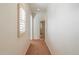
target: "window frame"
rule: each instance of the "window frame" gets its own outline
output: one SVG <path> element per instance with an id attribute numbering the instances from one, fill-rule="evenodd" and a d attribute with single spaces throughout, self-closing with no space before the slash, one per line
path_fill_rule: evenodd
<path id="1" fill-rule="evenodd" d="M 20 15 L 20 11 L 19 13 L 20 8 L 23 8 L 25 10 L 23 5 L 19 3 L 17 5 L 17 37 L 19 38 L 23 36 L 25 34 L 26 30 L 26 16 L 25 19 L 25 23 L 24 21 L 25 25 L 25 31 L 23 32 L 20 31 L 20 17 L 19 19 Z M 25 12 L 25 14 L 26 14 L 26 13 Z"/>

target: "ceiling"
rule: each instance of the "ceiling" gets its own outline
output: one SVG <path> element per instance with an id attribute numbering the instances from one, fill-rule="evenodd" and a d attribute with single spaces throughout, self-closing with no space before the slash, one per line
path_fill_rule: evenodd
<path id="1" fill-rule="evenodd" d="M 46 11 L 48 4 L 49 3 L 29 3 L 31 9 L 33 13 L 35 13 L 39 11 L 43 12 Z"/>

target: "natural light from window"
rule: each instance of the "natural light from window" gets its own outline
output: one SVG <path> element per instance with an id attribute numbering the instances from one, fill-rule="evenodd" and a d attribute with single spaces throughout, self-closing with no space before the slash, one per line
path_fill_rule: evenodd
<path id="1" fill-rule="evenodd" d="M 19 8 L 19 30 L 21 33 L 25 32 L 25 21 L 26 17 L 25 19 L 26 14 L 25 16 L 25 10 L 23 8 Z"/>

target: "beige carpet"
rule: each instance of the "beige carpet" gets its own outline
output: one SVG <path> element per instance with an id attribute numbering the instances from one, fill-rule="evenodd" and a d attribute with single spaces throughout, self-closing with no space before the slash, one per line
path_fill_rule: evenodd
<path id="1" fill-rule="evenodd" d="M 27 55 L 51 55 L 51 54 L 45 42 L 43 41 L 45 40 L 33 40 L 32 39 L 31 44 L 26 54 Z"/>

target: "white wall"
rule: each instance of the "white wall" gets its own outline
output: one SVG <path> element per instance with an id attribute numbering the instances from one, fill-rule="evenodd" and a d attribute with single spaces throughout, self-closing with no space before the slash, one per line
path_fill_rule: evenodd
<path id="1" fill-rule="evenodd" d="M 33 39 L 40 39 L 40 21 L 44 21 L 46 16 L 45 12 L 39 11 L 41 12 L 36 13 L 36 14 L 33 19 Z"/>
<path id="2" fill-rule="evenodd" d="M 33 23 L 33 39 L 40 39 L 40 21 L 41 15 L 42 14 L 38 13 L 34 16 Z"/>
<path id="3" fill-rule="evenodd" d="M 56 54 L 79 54 L 79 4 L 49 4 L 48 8 L 48 12 L 47 16 L 48 16 L 46 23 L 47 28 L 46 33 L 46 42 L 52 54 L 53 54 L 53 52 L 54 50 Z"/>
<path id="4" fill-rule="evenodd" d="M 32 23 L 33 19 L 31 14 L 30 17 L 30 39 L 31 41 L 33 36 L 32 35 Z"/>
<path id="5" fill-rule="evenodd" d="M 10 3 L 6 4 L 8 3 L 2 4 L 4 3 L 0 4 L 0 54 L 25 54 L 28 48 L 30 43 L 29 38 L 30 40 L 29 36 L 30 38 L 29 34 L 30 36 L 29 31 L 29 16 L 28 16 L 27 16 L 27 20 L 25 21 L 27 21 L 26 25 L 27 23 L 26 30 L 26 34 L 21 37 L 22 38 L 17 38 L 17 26 L 16 22 L 17 18 L 17 4 L 11 3 L 13 4 L 8 4 Z M 27 15 L 30 15 L 29 14 L 29 9 L 27 4 L 26 6 L 27 8 L 26 9 Z"/>

